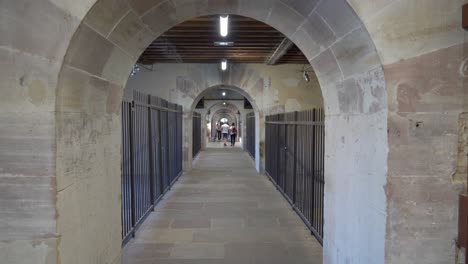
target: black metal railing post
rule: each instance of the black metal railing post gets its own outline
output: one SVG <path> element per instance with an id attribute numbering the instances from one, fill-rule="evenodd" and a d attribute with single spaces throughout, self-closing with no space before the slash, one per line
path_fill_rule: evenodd
<path id="1" fill-rule="evenodd" d="M 152 110 L 149 106 L 148 109 L 148 140 L 149 144 L 148 145 L 149 161 L 150 183 L 150 201 L 151 205 L 155 205 L 155 190 L 154 186 L 155 182 L 155 172 L 153 160 L 154 158 L 153 139 L 152 118 Z M 147 97 L 147 104 L 151 106 L 151 98 L 148 94 Z M 154 211 L 154 206 L 153 209 Z"/>
<path id="2" fill-rule="evenodd" d="M 135 226 L 136 220 L 136 201 L 134 193 L 135 193 L 135 189 L 134 160 L 134 150 L 133 152 L 134 146 L 133 138 L 134 133 L 133 128 L 133 116 L 135 109 L 135 105 L 133 101 L 132 100 L 131 104 L 129 116 L 130 134 L 130 139 L 129 143 L 130 151 L 130 173 L 131 199 L 132 209 L 131 213 L 132 217 L 132 227 Z M 133 231 L 131 233 L 133 238 L 135 234 Z"/>
<path id="3" fill-rule="evenodd" d="M 298 126 L 295 122 L 294 124 L 294 130 L 293 134 L 294 140 L 294 148 L 293 161 L 294 159 L 293 166 L 293 196 L 292 200 L 293 204 L 293 207 L 295 207 L 296 201 L 296 191 L 297 185 L 296 181 L 297 177 L 297 171 L 296 173 L 297 167 L 297 126 Z M 298 113 L 296 110 L 294 113 L 294 122 L 298 121 L 297 120 Z"/>
<path id="4" fill-rule="evenodd" d="M 168 105 L 167 101 L 134 91 L 132 102 L 122 101 L 122 173 L 121 177 L 122 199 L 122 242 L 123 246 L 134 235 L 136 230 L 167 191 L 180 174 L 182 161 L 182 136 L 181 115 L 182 107 L 174 104 Z M 167 184 L 163 185 L 163 177 L 167 178 Z"/>
<path id="5" fill-rule="evenodd" d="M 320 243 L 322 243 L 323 229 L 324 162 L 324 117 L 322 108 L 304 111 L 282 114 L 271 115 L 266 117 L 266 129 L 265 133 L 266 137 L 265 153 L 266 161 L 266 173 L 275 186 L 283 195 L 307 226 Z"/>

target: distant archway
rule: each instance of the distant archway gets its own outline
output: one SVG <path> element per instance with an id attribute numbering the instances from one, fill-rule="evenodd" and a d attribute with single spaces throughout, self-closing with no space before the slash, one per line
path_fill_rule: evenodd
<path id="1" fill-rule="evenodd" d="M 258 172 L 262 171 L 261 170 L 260 143 L 261 134 L 260 127 L 260 120 L 263 116 L 262 110 L 260 111 L 256 102 L 256 98 L 251 96 L 248 92 L 247 89 L 238 87 L 231 85 L 218 84 L 204 89 L 196 96 L 191 105 L 192 112 L 194 111 L 199 101 L 208 93 L 219 89 L 233 91 L 240 94 L 246 98 L 252 106 L 253 109 L 248 111 L 248 112 L 252 111 L 255 112 L 256 121 L 255 124 L 257 128 L 256 130 L 255 141 L 256 154 L 255 161 L 255 166 Z M 221 100 L 217 101 L 210 102 L 206 107 L 206 111 L 216 111 L 223 108 L 231 109 L 231 110 L 236 112 L 242 110 L 244 105 L 244 101 L 235 103 L 228 100 L 225 102 Z M 241 135 L 245 133 L 245 126 L 242 127 Z M 245 118 L 245 114 L 240 118 Z M 239 121 L 243 124 L 245 122 Z"/>

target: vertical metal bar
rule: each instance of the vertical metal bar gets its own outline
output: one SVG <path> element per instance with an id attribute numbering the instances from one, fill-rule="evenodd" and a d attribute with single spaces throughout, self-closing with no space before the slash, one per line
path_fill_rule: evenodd
<path id="1" fill-rule="evenodd" d="M 310 167 L 311 175 L 311 211 L 310 220 L 313 227 L 317 226 L 316 225 L 315 213 L 317 209 L 316 206 L 316 198 L 315 200 L 316 193 L 315 176 L 316 178 L 315 171 L 316 155 L 315 151 L 317 146 L 316 133 L 315 128 L 317 127 L 314 125 L 312 125 L 312 141 L 313 139 L 311 146 L 311 169 Z M 314 109 L 312 113 L 312 121 L 316 121 L 316 109 Z"/>
<path id="2" fill-rule="evenodd" d="M 297 162 L 297 124 L 294 124 L 294 130 L 293 134 L 294 140 L 294 144 L 293 165 L 293 193 L 292 200 L 294 206 L 296 203 L 296 188 L 297 188 L 296 184 L 296 180 L 297 174 L 296 176 Z M 293 120 L 296 122 L 297 122 L 297 111 L 295 111 L 294 114 Z"/>
<path id="3" fill-rule="evenodd" d="M 277 141 L 276 154 L 277 158 L 276 167 L 277 177 L 277 181 L 278 187 L 281 183 L 281 144 L 280 140 L 281 136 L 281 126 L 279 125 L 277 125 Z M 277 115 L 277 120 L 281 120 L 279 118 L 279 115 Z"/>
<path id="4" fill-rule="evenodd" d="M 312 202 L 311 221 L 312 225 L 316 230 L 317 222 L 317 217 L 316 219 L 318 209 L 317 204 L 317 186 L 316 182 L 317 178 L 316 172 L 317 162 L 317 149 L 318 145 L 317 136 L 317 129 L 316 131 L 317 126 L 314 124 L 311 126 L 312 130 L 312 137 L 314 141 L 314 144 L 312 144 L 311 152 L 312 158 L 311 157 L 312 164 L 311 162 L 312 184 Z M 314 122 L 316 121 L 317 113 L 317 109 L 313 109 L 312 121 Z"/>
<path id="5" fill-rule="evenodd" d="M 157 150 L 158 154 L 158 161 L 157 159 L 158 167 L 158 179 L 159 189 L 159 193 L 160 197 L 163 194 L 164 190 L 163 184 L 163 180 L 162 155 L 162 133 L 161 128 L 162 130 L 161 123 L 161 111 L 157 109 L 158 114 L 158 118 L 156 122 L 157 122 L 158 126 L 157 130 L 158 134 L 157 136 L 158 138 L 158 146 Z M 158 106 L 160 106 L 160 100 L 158 100 Z"/>
<path id="6" fill-rule="evenodd" d="M 306 132 L 307 126 L 301 126 L 302 130 L 301 137 L 302 142 L 301 153 L 301 161 L 302 187 L 301 207 L 301 211 L 305 216 L 306 210 L 306 201 L 307 185 L 306 164 L 305 153 L 306 147 L 310 144 L 307 140 L 307 136 Z M 301 121 L 306 121 L 306 116 L 307 112 L 304 112 L 300 115 L 302 116 Z"/>
<path id="7" fill-rule="evenodd" d="M 171 184 L 170 177 L 170 167 L 169 158 L 170 160 L 169 151 L 170 142 L 169 139 L 169 116 L 168 111 L 165 111 L 165 157 L 165 161 L 166 175 L 165 175 L 167 187 L 166 186 L 166 190 L 170 189 L 170 182 Z M 168 103 L 166 101 L 165 103 L 166 107 L 168 107 Z"/>
<path id="8" fill-rule="evenodd" d="M 150 201 L 151 205 L 154 205 L 156 200 L 155 199 L 155 177 L 156 177 L 155 173 L 154 162 L 153 164 L 154 154 L 153 155 L 154 150 L 153 137 L 154 137 L 153 133 L 152 124 L 152 109 L 148 107 L 148 140 L 149 156 L 150 188 Z M 148 96 L 148 104 L 151 105 L 151 98 L 152 97 Z"/>
<path id="9" fill-rule="evenodd" d="M 132 227 L 135 225 L 136 221 L 136 209 L 135 188 L 134 159 L 134 153 L 133 148 L 134 142 L 133 136 L 134 132 L 133 121 L 134 103 L 133 101 L 129 109 L 129 123 L 130 127 L 129 131 L 129 135 L 130 161 L 130 176 L 131 202 L 131 206 L 132 210 L 131 211 Z M 134 233 L 131 235 L 134 236 Z"/>
<path id="10" fill-rule="evenodd" d="M 162 117 L 160 111 L 152 108 L 155 104 L 167 106 L 167 102 L 138 92 L 134 92 L 132 102 L 122 102 L 122 196 L 122 236 L 124 244 L 129 237 L 135 235 L 135 230 L 148 214 L 153 206 L 159 199 L 163 191 L 163 175 L 167 180 L 167 185 L 170 178 L 174 180 L 182 168 L 181 113 L 171 112 L 170 116 L 166 111 Z M 181 106 L 169 104 L 169 109 L 182 110 Z M 167 147 L 162 150 L 161 138 Z"/>
<path id="11" fill-rule="evenodd" d="M 282 114 L 270 115 L 266 117 L 265 136 L 265 168 L 268 174 L 277 187 L 293 206 L 306 224 L 314 236 L 322 243 L 323 233 L 324 179 L 325 141 L 324 114 L 323 109 L 314 109 L 312 110 Z M 252 123 L 248 117 L 247 124 L 247 132 L 251 132 L 251 127 Z M 250 152 L 250 144 L 247 144 Z"/>
<path id="12" fill-rule="evenodd" d="M 324 222 L 324 192 L 325 176 L 324 172 L 325 168 L 325 114 L 323 108 L 321 111 L 321 124 L 322 122 L 321 129 L 321 150 L 320 154 L 321 160 L 321 172 L 320 170 L 321 176 L 321 230 L 320 234 L 322 238 L 324 234 L 323 230 Z"/>
<path id="13" fill-rule="evenodd" d="M 306 150 L 307 156 L 306 161 L 307 163 L 306 172 L 308 176 L 308 180 L 307 187 L 308 188 L 307 195 L 307 218 L 309 222 L 310 223 L 311 223 L 313 208 L 313 178 L 312 165 L 313 161 L 312 156 L 312 151 L 314 142 L 313 137 L 313 126 L 307 126 L 307 134 L 308 146 Z M 307 116 L 307 121 L 312 121 L 313 111 L 308 111 Z"/>

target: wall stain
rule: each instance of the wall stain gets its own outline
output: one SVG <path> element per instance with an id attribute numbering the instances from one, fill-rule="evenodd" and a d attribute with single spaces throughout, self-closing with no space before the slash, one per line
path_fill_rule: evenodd
<path id="1" fill-rule="evenodd" d="M 47 97 L 47 91 L 45 86 L 41 81 L 37 80 L 33 80 L 29 86 L 28 89 L 28 94 L 30 102 L 36 106 L 39 106 L 44 103 Z"/>

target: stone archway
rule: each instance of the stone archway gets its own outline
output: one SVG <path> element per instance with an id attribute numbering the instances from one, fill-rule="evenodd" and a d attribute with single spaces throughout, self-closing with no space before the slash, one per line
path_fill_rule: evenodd
<path id="1" fill-rule="evenodd" d="M 12 46 L 30 53 L 15 62 L 19 68 L 35 67 L 33 74 L 19 78 L 21 86 L 26 83 L 33 91 L 21 106 L 8 101 L 7 106 L 18 122 L 23 122 L 48 140 L 38 139 L 41 151 L 39 161 L 32 155 L 28 161 L 46 162 L 33 168 L 35 174 L 48 175 L 37 195 L 46 201 L 47 213 L 39 214 L 44 224 L 38 230 L 16 231 L 8 238 L 24 248 L 25 255 L 39 255 L 41 260 L 35 263 L 50 263 L 51 259 L 64 263 L 117 263 L 120 253 L 120 186 L 118 177 L 120 165 L 120 105 L 123 87 L 132 66 L 139 55 L 152 40 L 169 28 L 184 20 L 201 15 L 229 13 L 252 17 L 276 28 L 295 42 L 308 58 L 317 74 L 322 88 L 326 110 L 326 156 L 325 229 L 324 254 L 326 263 L 337 263 L 344 259 L 352 263 L 380 263 L 384 262 L 385 224 L 386 199 L 383 187 L 386 181 L 387 147 L 387 99 L 382 67 L 369 34 L 346 1 L 319 1 L 239 0 L 133 1 L 129 4 L 122 0 L 90 0 L 80 4 L 55 1 L 38 1 L 14 10 L 18 18 L 30 8 L 49 14 L 46 23 L 31 22 L 36 28 L 49 27 L 57 37 L 41 36 L 34 49 L 27 47 L 29 39 L 13 41 Z M 30 235 L 41 238 L 33 243 L 23 242 Z M 43 56 L 33 65 L 27 62 L 36 60 L 30 54 Z M 74 15 L 64 14 L 61 8 L 68 8 Z M 335 12 L 330 12 L 329 2 L 333 3 Z M 89 5 L 94 7 L 84 17 Z M 36 36 L 43 31 L 39 30 L 30 36 Z M 28 89 L 18 93 L 21 98 Z M 348 245 L 363 245 L 357 249 Z M 259 84 L 257 94 L 263 92 Z M 44 120 L 39 126 L 36 120 Z M 11 120 L 6 115 L 2 120 Z"/>
<path id="2" fill-rule="evenodd" d="M 260 144 L 262 137 L 262 133 L 260 129 L 260 125 L 264 119 L 264 114 L 257 101 L 262 100 L 259 95 L 253 96 L 251 94 L 257 86 L 238 87 L 234 85 L 221 84 L 217 84 L 212 86 L 202 88 L 197 95 L 192 98 L 188 99 L 191 106 L 190 108 L 191 110 L 186 115 L 188 116 L 194 111 L 197 104 L 203 97 L 207 93 L 214 90 L 219 89 L 228 90 L 233 91 L 242 95 L 249 101 L 252 106 L 252 110 L 255 114 L 256 135 L 254 136 L 255 140 L 256 155 L 255 160 L 255 166 L 257 171 L 261 173 L 262 167 L 262 159 L 260 155 Z M 184 158 L 185 168 L 190 169 L 192 165 L 192 158 L 190 149 L 191 145 L 191 127 L 185 127 L 185 144 L 187 148 L 185 157 Z M 207 105 L 207 109 L 215 108 L 221 103 L 213 102 Z M 235 106 L 232 102 L 229 104 L 233 104 L 233 107 L 240 109 L 242 104 L 238 103 Z M 185 123 L 190 125 L 190 122 L 185 122 Z M 203 130 L 202 132 L 203 136 L 205 133 Z M 243 117 L 245 120 L 245 115 Z M 202 117 L 203 120 L 203 114 Z"/>
<path id="3" fill-rule="evenodd" d="M 236 106 L 231 104 L 229 102 L 225 104 L 221 103 L 218 103 L 214 105 L 213 105 L 207 110 L 211 113 L 208 115 L 208 119 L 213 125 L 213 122 L 218 122 L 220 118 L 215 118 L 215 116 L 218 117 L 222 115 L 225 115 L 229 117 L 228 119 L 237 121 L 237 116 L 236 118 L 237 113 L 239 110 Z"/>
<path id="4" fill-rule="evenodd" d="M 210 133 L 213 135 L 215 134 L 215 129 L 216 123 L 221 122 L 221 119 L 224 117 L 228 119 L 227 123 L 229 124 L 234 123 L 239 127 L 240 115 L 242 114 L 236 114 L 239 112 L 238 108 L 233 105 L 228 104 L 225 106 L 221 104 L 222 105 L 213 105 L 209 110 L 210 114 L 208 116 L 207 121 L 208 119 L 211 125 Z"/>

